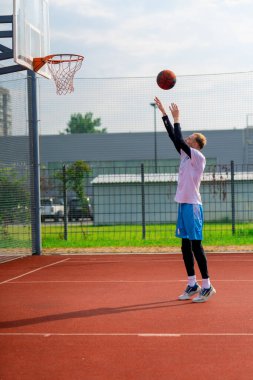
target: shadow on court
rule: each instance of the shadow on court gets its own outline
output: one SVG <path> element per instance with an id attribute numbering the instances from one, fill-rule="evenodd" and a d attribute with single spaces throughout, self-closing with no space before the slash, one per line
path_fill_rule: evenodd
<path id="1" fill-rule="evenodd" d="M 167 301 L 153 303 L 139 304 L 126 306 L 116 307 L 112 307 L 98 308 L 87 310 L 82 310 L 64 313 L 48 315 L 30 318 L 16 320 L 10 321 L 6 321 L 0 322 L 0 328 L 12 328 L 31 325 L 43 323 L 47 322 L 58 321 L 77 318 L 86 318 L 99 316 L 104 315 L 115 314 L 153 309 L 157 309 L 177 307 L 191 305 L 192 307 L 192 302 L 186 301 L 171 300 Z"/>

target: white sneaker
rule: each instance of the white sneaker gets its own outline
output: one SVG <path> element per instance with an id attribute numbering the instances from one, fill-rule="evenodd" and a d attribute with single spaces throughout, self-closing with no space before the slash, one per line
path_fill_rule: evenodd
<path id="1" fill-rule="evenodd" d="M 194 295 L 200 291 L 201 289 L 198 283 L 196 283 L 193 287 L 189 285 L 186 288 L 183 294 L 182 294 L 177 298 L 180 300 L 187 300 L 191 299 L 190 297 Z"/>
<path id="2" fill-rule="evenodd" d="M 202 303 L 207 301 L 212 295 L 216 294 L 216 290 L 214 289 L 212 285 L 211 285 L 209 289 L 202 288 L 198 296 L 193 299 L 192 301 L 196 303 Z"/>

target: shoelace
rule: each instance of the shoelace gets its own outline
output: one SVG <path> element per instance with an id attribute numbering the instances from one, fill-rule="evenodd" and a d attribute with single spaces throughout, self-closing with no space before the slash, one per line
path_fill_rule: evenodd
<path id="1" fill-rule="evenodd" d="M 192 288 L 188 285 L 185 291 L 185 293 L 188 293 L 186 294 L 190 293 Z"/>
<path id="2" fill-rule="evenodd" d="M 207 293 L 208 295 L 208 291 L 209 292 L 211 288 L 210 289 L 206 289 L 204 288 L 202 289 L 201 290 L 200 295 L 205 296 Z"/>
<path id="3" fill-rule="evenodd" d="M 188 285 L 185 291 L 186 294 L 187 292 L 187 294 L 191 292 L 195 287 L 190 287 L 192 286 Z"/>

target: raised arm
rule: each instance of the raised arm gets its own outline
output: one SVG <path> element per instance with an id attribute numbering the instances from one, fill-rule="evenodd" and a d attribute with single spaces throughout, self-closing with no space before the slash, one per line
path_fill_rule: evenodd
<path id="1" fill-rule="evenodd" d="M 173 143 L 177 151 L 180 153 L 180 147 L 176 140 L 174 129 L 163 106 L 163 105 L 160 100 L 159 100 L 156 96 L 154 100 L 159 110 L 161 111 L 162 115 L 162 119 L 169 136 Z"/>
<path id="2" fill-rule="evenodd" d="M 189 146 L 185 141 L 183 138 L 181 130 L 180 121 L 180 113 L 178 107 L 175 103 L 171 103 L 170 109 L 172 116 L 174 120 L 174 131 L 175 139 L 178 147 L 179 146 L 191 159 L 191 150 Z"/>

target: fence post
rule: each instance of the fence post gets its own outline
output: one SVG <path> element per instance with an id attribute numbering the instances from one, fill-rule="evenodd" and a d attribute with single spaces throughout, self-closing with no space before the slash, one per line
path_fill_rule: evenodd
<path id="1" fill-rule="evenodd" d="M 235 189 L 234 184 L 235 186 L 234 179 L 235 172 L 234 169 L 234 162 L 232 159 L 231 164 L 231 201 L 232 219 L 232 233 L 234 236 L 235 232 Z"/>
<path id="2" fill-rule="evenodd" d="M 40 164 L 39 141 L 38 123 L 37 110 L 37 92 L 36 75 L 34 71 L 28 70 L 27 73 L 27 82 L 28 104 L 28 113 L 29 135 L 30 164 L 31 197 L 31 219 L 32 255 L 40 255 L 42 251 L 41 236 L 41 226 L 40 203 Z"/>
<path id="3" fill-rule="evenodd" d="M 68 222 L 67 199 L 67 194 L 66 177 L 66 166 L 64 163 L 63 168 L 63 191 L 64 209 L 64 240 L 68 240 Z"/>
<path id="4" fill-rule="evenodd" d="M 142 208 L 142 239 L 145 239 L 146 237 L 146 230 L 145 213 L 145 185 L 144 168 L 144 164 L 141 164 L 141 190 Z"/>

